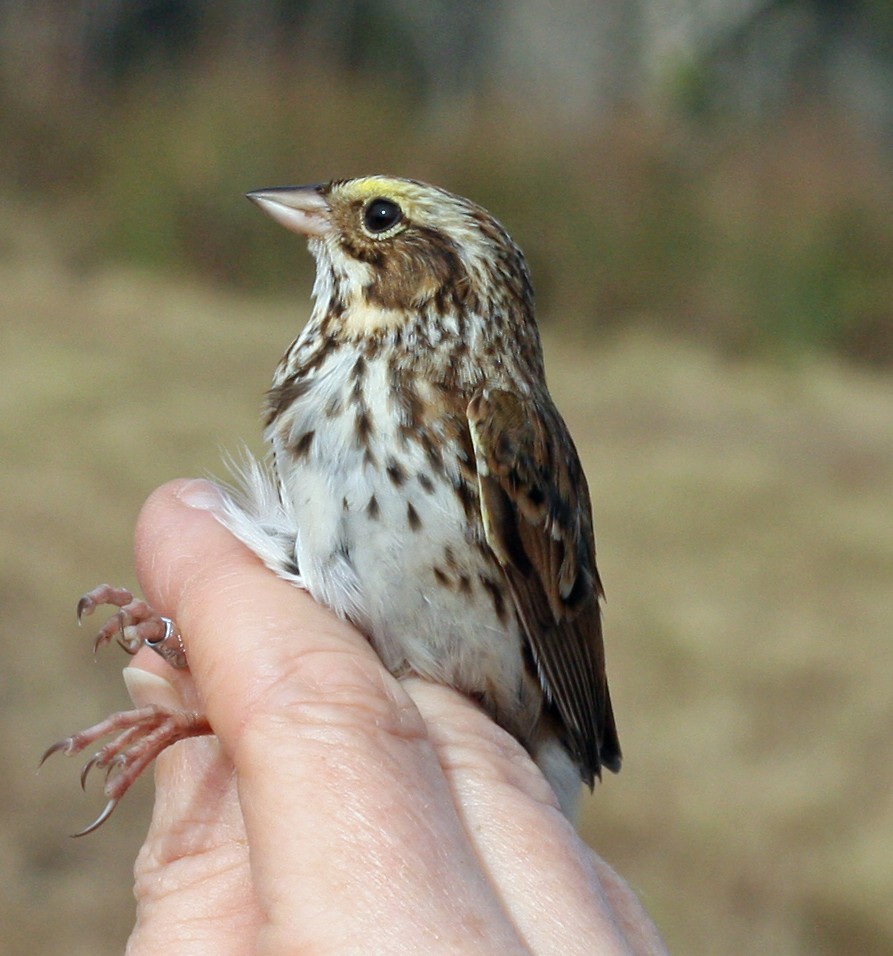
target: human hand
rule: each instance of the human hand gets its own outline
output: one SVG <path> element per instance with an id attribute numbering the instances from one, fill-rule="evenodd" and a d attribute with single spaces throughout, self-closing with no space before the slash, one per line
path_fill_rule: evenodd
<path id="1" fill-rule="evenodd" d="M 653 926 L 627 885 L 583 843 L 560 811 L 547 783 L 521 746 L 461 694 L 417 679 L 396 680 L 384 669 L 365 638 L 298 589 L 279 579 L 213 518 L 214 488 L 206 482 L 174 482 L 158 490 L 143 507 L 136 538 L 138 575 L 151 605 L 176 620 L 187 644 L 190 671 L 175 671 L 144 649 L 127 670 L 137 700 L 197 708 L 206 714 L 217 736 L 184 741 L 160 755 L 156 768 L 156 804 L 150 829 L 136 865 L 137 922 L 126 951 L 132 956 L 325 953 L 494 954 L 664 954 Z"/>

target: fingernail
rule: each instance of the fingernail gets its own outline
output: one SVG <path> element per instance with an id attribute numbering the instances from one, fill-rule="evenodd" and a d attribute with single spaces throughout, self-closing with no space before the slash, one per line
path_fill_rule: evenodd
<path id="1" fill-rule="evenodd" d="M 128 694 L 136 707 L 142 707 L 153 705 L 175 710 L 182 708 L 183 704 L 179 694 L 172 684 L 161 676 L 145 670 L 140 667 L 129 665 L 123 669 L 122 674 Z"/>
<path id="2" fill-rule="evenodd" d="M 211 482 L 203 479 L 195 479 L 184 485 L 177 493 L 178 499 L 188 506 L 200 510 L 204 510 L 212 512 L 220 512 L 222 503 L 222 496 L 219 488 Z"/>

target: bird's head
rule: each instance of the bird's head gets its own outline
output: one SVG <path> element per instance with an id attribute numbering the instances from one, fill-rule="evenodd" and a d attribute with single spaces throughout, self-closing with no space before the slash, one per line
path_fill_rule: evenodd
<path id="1" fill-rule="evenodd" d="M 311 251 L 317 259 L 317 281 L 314 291 L 318 308 L 339 315 L 342 334 L 361 336 L 398 328 L 425 316 L 451 322 L 473 314 L 483 320 L 528 324 L 533 318 L 532 288 L 523 254 L 501 225 L 486 210 L 445 190 L 413 180 L 382 176 L 372 176 L 317 185 L 261 189 L 247 196 L 287 229 L 307 237 Z"/>

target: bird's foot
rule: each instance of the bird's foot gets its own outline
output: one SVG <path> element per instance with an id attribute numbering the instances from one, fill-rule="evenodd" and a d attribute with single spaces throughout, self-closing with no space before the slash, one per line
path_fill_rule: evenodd
<path id="1" fill-rule="evenodd" d="M 75 836 L 81 836 L 91 832 L 105 822 L 128 790 L 149 764 L 165 749 L 179 740 L 213 733 L 206 718 L 198 713 L 150 705 L 114 714 L 93 726 L 53 744 L 42 756 L 40 763 L 56 752 L 72 755 L 79 754 L 106 736 L 117 734 L 110 742 L 100 748 L 86 763 L 81 774 L 81 786 L 85 786 L 90 771 L 95 768 L 105 769 L 106 777 L 104 791 L 108 801 L 99 817 Z M 119 609 L 100 629 L 94 641 L 94 652 L 114 638 L 130 654 L 134 654 L 144 645 L 156 651 L 175 668 L 184 669 L 187 665 L 183 642 L 172 620 L 160 614 L 144 601 L 135 598 L 128 589 L 102 584 L 87 593 L 77 603 L 77 617 L 79 623 L 101 606 L 108 605 Z"/>
<path id="2" fill-rule="evenodd" d="M 157 612 L 143 600 L 136 599 L 128 589 L 102 584 L 82 596 L 77 604 L 77 617 L 79 623 L 101 606 L 110 605 L 120 609 L 100 629 L 94 641 L 94 652 L 114 638 L 127 653 L 135 654 L 143 644 L 156 651 L 175 668 L 181 669 L 187 666 L 185 652 L 181 638 L 173 621 Z"/>
<path id="3" fill-rule="evenodd" d="M 211 734 L 212 730 L 206 718 L 196 712 L 172 711 L 155 706 L 150 706 L 128 711 L 118 712 L 93 726 L 59 741 L 48 748 L 41 758 L 41 764 L 57 751 L 69 756 L 79 754 L 102 738 L 117 732 L 117 736 L 93 755 L 86 763 L 81 773 L 81 784 L 84 789 L 89 772 L 95 768 L 107 771 L 104 792 L 108 800 L 102 812 L 91 824 L 72 836 L 82 836 L 94 831 L 106 821 L 125 794 L 149 764 L 166 748 L 182 739 Z"/>

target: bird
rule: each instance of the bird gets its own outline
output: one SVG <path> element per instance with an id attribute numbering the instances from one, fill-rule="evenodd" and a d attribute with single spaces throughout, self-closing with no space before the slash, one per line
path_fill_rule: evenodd
<path id="1" fill-rule="evenodd" d="M 241 470 L 239 491 L 227 493 L 222 521 L 273 570 L 357 627 L 369 639 L 385 667 L 395 676 L 414 675 L 464 692 L 524 746 L 552 786 L 562 812 L 574 820 L 582 782 L 592 789 L 603 768 L 620 771 L 621 752 L 606 675 L 601 606 L 604 592 L 597 568 L 590 493 L 572 437 L 547 388 L 542 345 L 535 318 L 533 287 L 524 254 L 502 225 L 480 205 L 436 186 L 405 178 L 373 174 L 314 185 L 266 188 L 247 193 L 249 199 L 287 229 L 305 238 L 316 263 L 312 315 L 280 360 L 263 406 L 269 460 L 250 460 Z M 76 754 L 113 730 L 120 734 L 86 765 L 112 769 L 105 788 L 110 803 L 86 833 L 104 821 L 141 770 L 167 745 L 185 736 L 214 732 L 199 715 L 186 720 L 154 709 L 119 714 L 48 749 Z M 105 603 L 121 609 L 99 633 L 97 644 L 115 636 L 130 652 L 147 643 L 180 667 L 187 661 L 177 627 L 125 590 L 103 585 L 81 598 L 78 618 Z"/>

